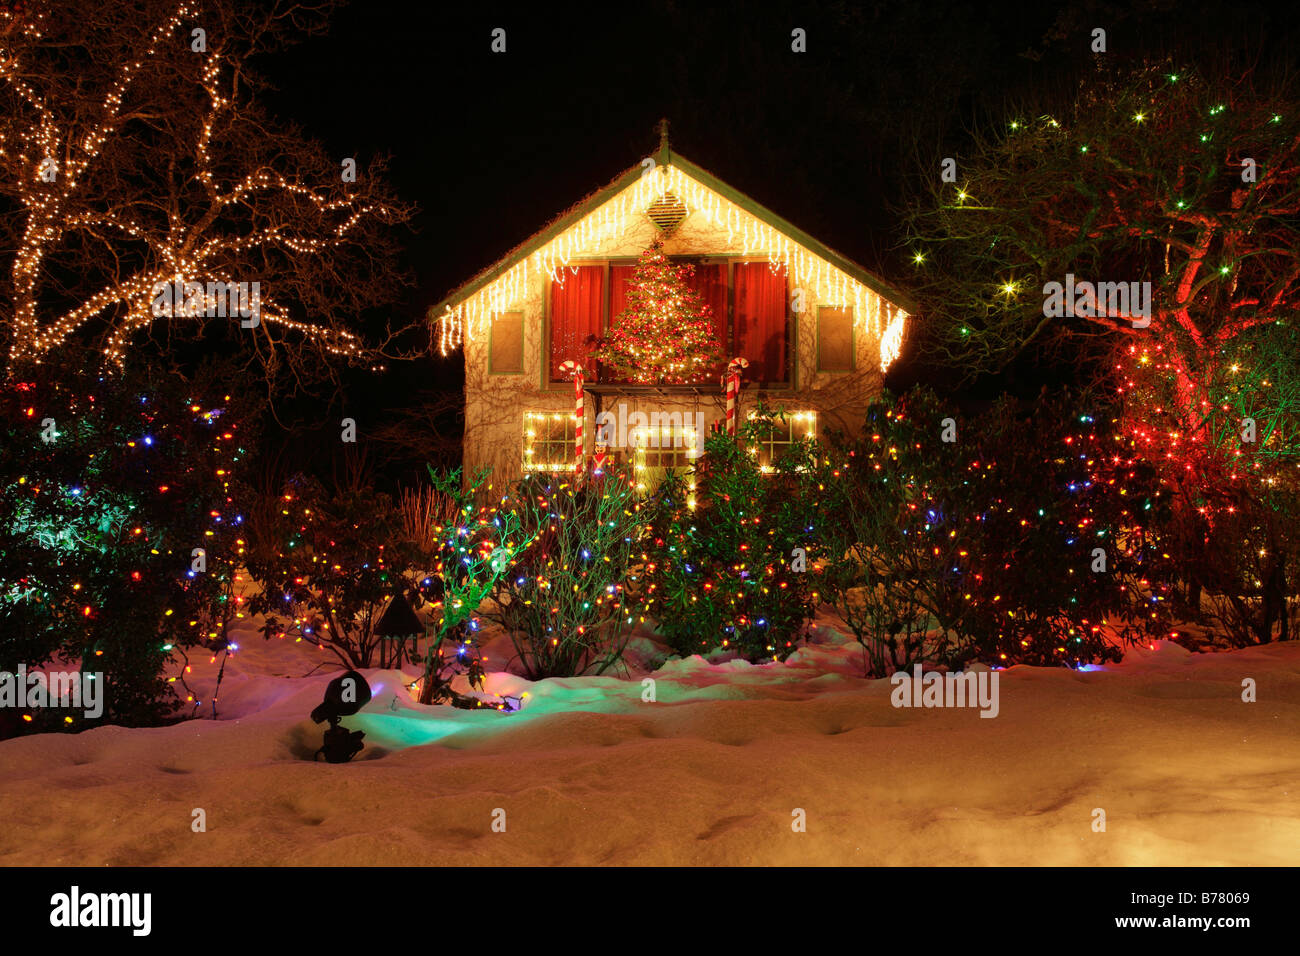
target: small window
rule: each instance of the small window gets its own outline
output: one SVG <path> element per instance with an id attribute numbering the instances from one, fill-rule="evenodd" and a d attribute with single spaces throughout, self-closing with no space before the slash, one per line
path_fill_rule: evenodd
<path id="1" fill-rule="evenodd" d="M 811 411 L 785 413 L 784 421 L 777 419 L 773 421 L 771 427 L 749 447 L 750 454 L 756 456 L 763 473 L 775 473 L 774 462 L 780 459 L 797 440 L 816 437 L 816 413 Z"/>
<path id="2" fill-rule="evenodd" d="M 490 328 L 489 370 L 490 374 L 520 374 L 524 373 L 523 356 L 523 311 L 513 311 L 496 314 Z"/>
<path id="3" fill-rule="evenodd" d="M 576 419 L 572 413 L 525 411 L 523 424 L 524 436 L 523 472 L 538 471 L 556 472 L 573 469 L 576 463 L 576 438 L 575 429 Z"/>
<path id="4" fill-rule="evenodd" d="M 818 310 L 817 343 L 818 359 L 817 368 L 819 372 L 852 372 L 855 366 L 853 324 L 853 311 L 851 307 L 843 308 L 820 306 Z"/>

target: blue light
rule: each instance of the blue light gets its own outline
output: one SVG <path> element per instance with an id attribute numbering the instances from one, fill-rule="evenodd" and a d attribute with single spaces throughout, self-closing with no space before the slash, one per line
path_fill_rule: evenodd
<path id="1" fill-rule="evenodd" d="M 151 436 L 145 436 L 143 439 L 144 444 L 147 446 L 152 446 L 153 440 Z"/>

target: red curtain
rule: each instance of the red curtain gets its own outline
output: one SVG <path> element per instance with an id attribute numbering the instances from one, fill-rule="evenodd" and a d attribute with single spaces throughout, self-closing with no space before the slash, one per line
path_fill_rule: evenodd
<path id="1" fill-rule="evenodd" d="M 783 266 L 775 270 L 766 262 L 738 263 L 735 267 L 735 352 L 750 362 L 743 379 L 751 381 L 782 382 L 787 381 L 787 315 L 786 274 Z"/>
<path id="2" fill-rule="evenodd" d="M 563 283 L 552 281 L 550 311 L 550 377 L 552 381 L 568 380 L 559 373 L 559 365 L 568 360 L 576 360 L 586 368 L 589 363 L 587 356 L 594 339 L 601 336 L 601 320 L 603 305 L 603 266 L 571 266 L 563 269 Z"/>
<path id="3" fill-rule="evenodd" d="M 611 287 L 610 312 L 609 320 L 611 329 L 618 326 L 618 318 L 627 305 L 627 290 L 630 282 L 635 272 L 635 265 L 611 265 L 610 269 Z"/>
<path id="4" fill-rule="evenodd" d="M 725 362 L 732 356 L 728 354 L 731 347 L 727 330 L 728 289 L 727 284 L 727 268 L 725 264 L 696 265 L 690 286 L 700 293 L 703 302 L 712 309 L 714 328 L 721 346 L 723 358 L 716 366 L 705 373 L 701 379 L 705 382 L 715 380 L 721 375 L 725 367 Z"/>

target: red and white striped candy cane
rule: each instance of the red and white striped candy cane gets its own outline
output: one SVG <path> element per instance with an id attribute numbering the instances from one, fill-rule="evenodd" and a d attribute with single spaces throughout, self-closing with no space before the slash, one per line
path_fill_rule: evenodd
<path id="1" fill-rule="evenodd" d="M 737 398 L 740 386 L 741 371 L 749 365 L 748 361 L 742 357 L 736 357 L 729 362 L 723 380 L 726 402 L 726 430 L 729 435 L 736 435 L 736 410 Z"/>
<path id="2" fill-rule="evenodd" d="M 576 461 L 575 470 L 581 471 L 584 461 L 583 427 L 585 418 L 585 394 L 583 384 L 583 367 L 575 361 L 569 360 L 561 364 L 559 370 L 562 374 L 572 372 L 574 377 L 575 417 L 575 441 Z"/>

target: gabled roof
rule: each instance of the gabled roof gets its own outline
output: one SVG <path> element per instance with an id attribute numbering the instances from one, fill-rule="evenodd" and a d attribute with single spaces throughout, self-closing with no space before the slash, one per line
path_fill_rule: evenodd
<path id="1" fill-rule="evenodd" d="M 675 167 L 684 174 L 717 193 L 883 298 L 910 314 L 915 314 L 919 308 L 910 296 L 840 253 L 826 246 L 773 212 L 672 150 L 665 141 L 653 156 L 657 165 Z M 620 174 L 606 186 L 586 197 L 431 307 L 428 313 L 429 321 L 437 321 L 447 310 L 455 307 L 637 181 L 643 173 L 642 165 L 638 164 Z"/>

